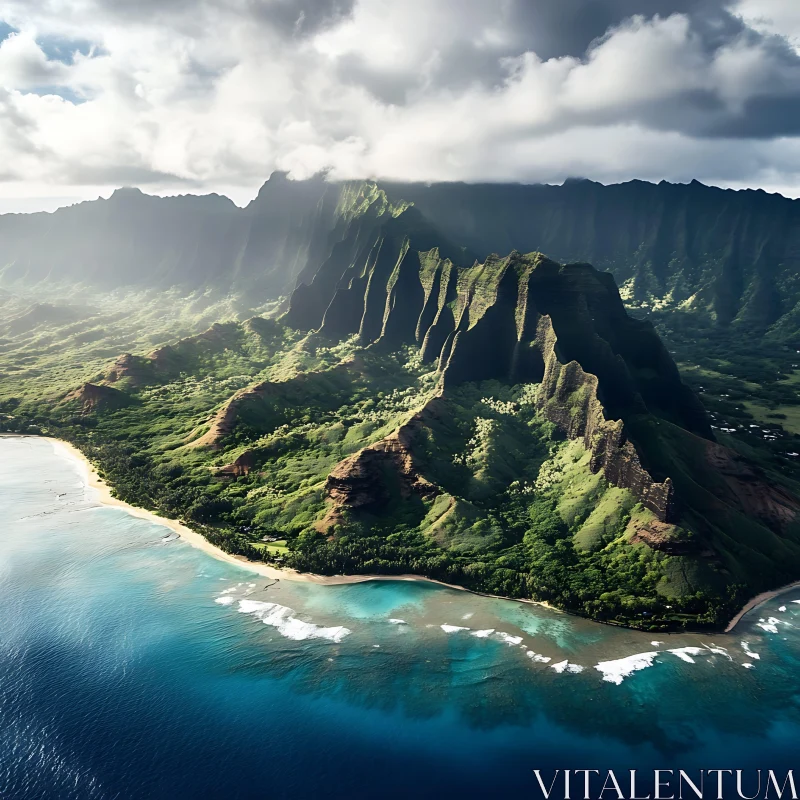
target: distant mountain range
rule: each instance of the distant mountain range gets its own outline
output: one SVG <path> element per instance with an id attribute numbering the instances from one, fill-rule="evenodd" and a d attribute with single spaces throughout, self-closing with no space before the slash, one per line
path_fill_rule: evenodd
<path id="1" fill-rule="evenodd" d="M 794 339 L 800 326 L 800 202 L 759 191 L 724 190 L 699 184 L 654 184 L 638 181 L 606 186 L 586 180 L 571 180 L 560 186 L 508 184 L 411 184 L 359 182 L 329 183 L 320 178 L 294 182 L 275 172 L 244 210 L 218 195 L 157 198 L 133 189 L 118 190 L 109 199 L 83 203 L 51 213 L 0 216 L 0 272 L 3 284 L 47 282 L 83 283 L 98 288 L 178 286 L 187 291 L 212 287 L 224 292 L 258 292 L 266 299 L 288 294 L 299 280 L 310 283 L 320 265 L 332 256 L 358 210 L 353 203 L 380 190 L 388 203 L 399 209 L 412 203 L 441 241 L 463 249 L 464 258 L 483 261 L 488 255 L 540 251 L 562 262 L 584 261 L 613 274 L 628 305 L 691 311 L 721 325 L 740 324 Z"/>
<path id="2" fill-rule="evenodd" d="M 123 499 L 188 521 L 226 551 L 323 573 L 417 573 L 492 594 L 545 600 L 582 614 L 654 630 L 724 624 L 747 597 L 800 575 L 800 431 L 792 427 L 798 403 L 793 349 L 800 277 L 794 243 L 798 203 L 759 192 L 728 192 L 699 185 L 566 183 L 562 186 L 295 182 L 275 173 L 245 210 L 218 196 L 154 198 L 132 189 L 50 214 L 0 216 L 1 284 L 16 315 L 0 323 L 0 429 L 57 434 L 85 448 Z M 29 298 L 61 286 L 121 293 L 91 309 L 54 301 L 29 306 L 13 293 L 21 286 Z M 218 313 L 219 323 L 186 338 L 174 327 Z M 250 308 L 278 296 L 286 298 L 272 318 L 251 315 Z M 650 320 L 627 313 L 624 302 L 670 331 L 675 359 Z M 684 381 L 681 370 L 697 375 L 696 392 Z M 136 347 L 120 351 L 134 328 Z"/>

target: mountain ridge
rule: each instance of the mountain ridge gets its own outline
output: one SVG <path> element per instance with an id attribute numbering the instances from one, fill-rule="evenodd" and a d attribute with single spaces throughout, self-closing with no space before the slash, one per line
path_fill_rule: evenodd
<path id="1" fill-rule="evenodd" d="M 207 286 L 222 292 L 258 292 L 271 299 L 291 292 L 298 281 L 306 284 L 333 253 L 353 215 L 352 195 L 383 192 L 391 206 L 415 205 L 443 241 L 450 241 L 482 260 L 492 253 L 541 251 L 564 263 L 584 261 L 613 273 L 628 305 L 646 312 L 663 309 L 694 313 L 722 325 L 741 325 L 771 332 L 784 340 L 797 341 L 800 323 L 800 202 L 761 190 L 717 188 L 694 181 L 688 184 L 654 183 L 638 180 L 606 185 L 582 179 L 558 185 L 537 184 L 399 183 L 387 181 L 329 182 L 320 176 L 297 182 L 276 171 L 247 206 L 241 209 L 221 195 L 184 195 L 162 198 L 129 188 L 115 191 L 111 198 L 78 204 L 46 214 L 0 215 L 0 276 L 4 283 L 73 281 L 114 288 L 122 285 L 181 286 L 187 291 Z"/>
<path id="2" fill-rule="evenodd" d="M 561 187 L 504 187 L 467 189 L 354 182 L 294 181 L 274 175 L 247 209 L 216 211 L 220 200 L 177 203 L 190 224 L 183 230 L 138 191 L 123 191 L 91 213 L 126 208 L 137 232 L 115 262 L 131 280 L 169 282 L 202 278 L 204 292 L 245 293 L 243 313 L 280 285 L 292 284 L 281 318 L 222 319 L 203 332 L 172 339 L 160 331 L 149 346 L 114 351 L 113 315 L 98 314 L 83 325 L 76 310 L 42 302 L 4 327 L 20 396 L 0 395 L 0 426 L 10 430 L 54 432 L 86 449 L 123 499 L 185 519 L 230 552 L 317 572 L 416 573 L 495 594 L 544 600 L 593 617 L 656 629 L 687 625 L 719 625 L 745 593 L 779 585 L 800 572 L 800 482 L 732 437 L 722 445 L 699 397 L 687 384 L 652 322 L 628 314 L 638 281 L 663 278 L 660 257 L 677 245 L 686 258 L 673 271 L 706 282 L 713 309 L 720 276 L 774 278 L 768 257 L 750 265 L 742 254 L 771 229 L 761 210 L 742 212 L 734 247 L 723 259 L 702 248 L 720 234 L 689 214 L 690 206 L 633 209 L 628 215 L 596 197 L 609 189 L 578 180 Z M 580 259 L 560 263 L 535 250 L 510 249 L 499 255 L 496 243 L 535 241 L 544 229 L 549 239 L 622 254 L 645 232 L 644 244 L 621 266 L 631 274 L 621 292 L 613 276 Z M 77 228 L 60 261 L 17 259 L 5 265 L 2 278 L 35 285 L 84 249 L 96 247 L 91 269 L 112 286 L 119 276 L 101 269 L 115 235 L 129 231 L 117 216 L 118 233 L 85 241 Z M 39 371 L 33 351 L 59 352 L 61 330 L 83 347 L 96 339 L 102 366 L 78 381 L 58 382 L 60 364 Z M 170 259 L 139 264 L 143 231 L 156 224 L 169 234 L 142 247 L 175 246 Z M 537 203 L 555 188 L 570 201 L 537 215 Z M 28 232 L 4 244 L 0 225 L 0 247 L 38 247 Z M 708 314 L 709 323 L 733 329 L 743 321 Z M 173 294 L 175 320 L 183 326 L 179 292 Z M 705 199 L 705 187 L 673 188 Z M 664 314 L 683 310 L 662 297 Z M 209 300 L 195 296 L 192 301 L 201 312 Z M 598 223 L 620 215 L 616 229 Z"/>

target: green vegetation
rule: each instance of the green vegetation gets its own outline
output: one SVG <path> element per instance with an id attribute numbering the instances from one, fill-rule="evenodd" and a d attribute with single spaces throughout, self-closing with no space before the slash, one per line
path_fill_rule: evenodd
<path id="1" fill-rule="evenodd" d="M 497 381 L 464 384 L 447 392 L 442 410 L 421 417 L 413 438 L 414 469 L 436 489 L 424 495 L 393 490 L 391 470 L 381 477 L 389 488 L 382 502 L 346 511 L 330 533 L 320 526 L 330 507 L 325 482 L 334 465 L 408 423 L 438 391 L 438 374 L 422 363 L 414 347 L 385 353 L 358 346 L 355 340 L 335 343 L 259 318 L 222 325 L 160 351 L 161 359 L 134 360 L 132 371 L 114 382 L 132 401 L 128 406 L 82 410 L 49 395 L 12 397 L 5 383 L 0 407 L 12 416 L 3 423 L 7 429 L 36 430 L 70 440 L 87 452 L 120 499 L 184 520 L 226 551 L 318 573 L 418 573 L 492 594 L 543 600 L 595 618 L 654 629 L 685 624 L 719 624 L 731 609 L 728 596 L 707 596 L 700 582 L 687 581 L 678 593 L 663 590 L 674 574 L 691 575 L 690 557 L 668 555 L 628 541 L 631 515 L 644 512 L 628 491 L 614 487 L 589 469 L 588 455 L 579 441 L 568 441 L 535 410 L 536 385 L 510 385 Z M 235 426 L 213 447 L 194 447 L 216 413 L 237 391 L 266 382 L 270 389 L 239 408 Z M 223 469 L 239 460 L 248 468 L 235 477 Z M 88 376 L 102 382 L 106 373 L 99 371 Z"/>
<path id="2" fill-rule="evenodd" d="M 665 312 L 649 316 L 679 366 L 683 380 L 699 394 L 710 414 L 713 428 L 721 442 L 742 452 L 763 466 L 794 480 L 800 480 L 800 352 L 756 331 L 714 326 L 689 313 Z"/>
<path id="3" fill-rule="evenodd" d="M 799 289 L 789 262 L 734 258 L 725 225 L 706 226 L 701 219 L 752 218 L 758 241 L 767 240 L 774 224 L 750 204 L 779 202 L 737 193 L 723 209 L 705 188 L 625 186 L 616 191 L 634 201 L 540 208 L 546 194 L 582 199 L 606 191 L 593 184 L 570 184 L 541 191 L 453 187 L 380 187 L 372 183 L 294 183 L 276 175 L 246 213 L 217 200 L 152 201 L 134 191 L 52 218 L 64 246 L 57 253 L 31 235 L 40 218 L 0 220 L 8 228 L 0 257 L 0 430 L 50 434 L 71 440 L 90 456 L 121 499 L 185 521 L 226 551 L 319 573 L 418 573 L 487 593 L 542 600 L 601 620 L 651 629 L 721 625 L 747 595 L 789 581 L 800 571 L 800 356 Z M 123 252 L 88 249 L 76 223 L 101 216 L 137 243 Z M 595 260 L 617 275 L 630 317 L 610 276 L 581 263 L 565 267 L 537 253 L 488 254 L 545 245 L 561 258 Z M 639 216 L 654 191 L 663 202 L 663 230 L 644 228 Z M 209 224 L 188 237 L 172 211 L 181 207 Z M 265 302 L 300 279 L 288 303 Z M 688 231 L 683 222 L 690 205 L 698 217 Z"/>

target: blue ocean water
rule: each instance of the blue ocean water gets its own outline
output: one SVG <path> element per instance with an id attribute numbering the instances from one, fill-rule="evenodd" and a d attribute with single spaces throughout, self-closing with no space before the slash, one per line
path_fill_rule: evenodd
<path id="1" fill-rule="evenodd" d="M 786 769 L 796 766 L 799 738 L 800 592 L 785 594 L 753 613 L 730 635 L 647 635 L 596 624 L 535 606 L 475 596 L 426 583 L 392 581 L 333 586 L 264 579 L 173 539 L 168 529 L 97 504 L 75 466 L 41 438 L 0 438 L 0 798 L 505 797 L 516 791 L 538 798 L 533 769 Z"/>

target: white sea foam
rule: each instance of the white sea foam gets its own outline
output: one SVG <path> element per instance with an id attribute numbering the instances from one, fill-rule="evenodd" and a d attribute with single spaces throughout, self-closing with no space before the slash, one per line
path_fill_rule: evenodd
<path id="1" fill-rule="evenodd" d="M 751 663 L 743 663 L 742 666 L 747 669 L 753 669 L 754 667 L 755 666 Z"/>
<path id="2" fill-rule="evenodd" d="M 490 635 L 494 633 L 494 629 L 486 629 L 482 630 L 478 630 L 471 633 L 471 635 L 480 638 L 486 638 L 490 636 Z"/>
<path id="3" fill-rule="evenodd" d="M 522 641 L 523 637 L 519 636 L 513 636 L 507 633 L 501 631 L 497 631 L 495 635 L 499 638 L 504 642 L 511 646 L 515 645 L 519 645 Z"/>
<path id="4" fill-rule="evenodd" d="M 678 648 L 667 650 L 671 653 L 687 663 L 695 663 L 692 656 L 697 656 L 702 654 L 705 652 L 701 647 L 691 647 Z"/>
<path id="5" fill-rule="evenodd" d="M 532 650 L 528 650 L 526 655 L 530 658 L 535 662 L 542 663 L 549 663 L 553 658 L 536 653 Z"/>
<path id="6" fill-rule="evenodd" d="M 658 654 L 658 651 L 636 654 L 620 659 L 612 661 L 602 662 L 596 665 L 595 669 L 599 671 L 603 674 L 603 680 L 609 682 L 619 685 L 623 682 L 624 678 L 630 675 L 634 672 L 652 666 L 654 660 Z"/>
<path id="7" fill-rule="evenodd" d="M 323 627 L 309 622 L 305 622 L 292 616 L 295 613 L 293 609 L 273 603 L 244 599 L 239 601 L 239 612 L 252 615 L 259 619 L 265 624 L 275 628 L 282 635 L 287 638 L 299 641 L 311 639 L 325 639 L 335 642 L 339 642 L 352 632 L 344 626 Z"/>
<path id="8" fill-rule="evenodd" d="M 551 665 L 551 668 L 558 673 L 562 673 L 567 672 L 575 674 L 582 672 L 584 667 L 580 665 L 571 663 L 567 660 Z"/>
<path id="9" fill-rule="evenodd" d="M 665 643 L 661 641 L 652 641 L 650 642 L 651 646 L 657 647 Z"/>
<path id="10" fill-rule="evenodd" d="M 702 646 L 712 653 L 725 656 L 729 660 L 733 660 L 732 656 L 728 653 L 727 649 L 719 646 L 712 646 L 704 644 Z"/>
<path id="11" fill-rule="evenodd" d="M 445 624 L 439 625 L 443 631 L 447 633 L 452 633 L 462 631 L 466 631 L 470 630 L 468 627 L 456 626 Z"/>
<path id="12" fill-rule="evenodd" d="M 235 602 L 235 598 L 230 596 L 226 595 L 215 598 L 215 603 L 226 606 L 231 605 Z"/>
<path id="13" fill-rule="evenodd" d="M 800 600 L 795 600 L 791 601 L 792 603 L 796 604 L 800 604 Z"/>
<path id="14" fill-rule="evenodd" d="M 781 621 L 773 617 L 769 617 L 766 621 L 762 617 L 756 625 L 761 628 L 767 632 L 777 634 L 778 632 L 777 625 Z"/>
<path id="15" fill-rule="evenodd" d="M 760 655 L 752 651 L 747 641 L 742 641 L 741 644 L 743 650 L 748 657 L 749 658 L 757 660 L 760 660 Z"/>
<path id="16" fill-rule="evenodd" d="M 468 620 L 474 616 L 474 612 L 470 612 L 468 613 L 467 613 L 462 616 L 462 620 Z"/>
<path id="17" fill-rule="evenodd" d="M 407 623 L 406 621 L 398 618 L 391 618 L 388 620 L 390 624 L 399 625 L 406 625 Z"/>

